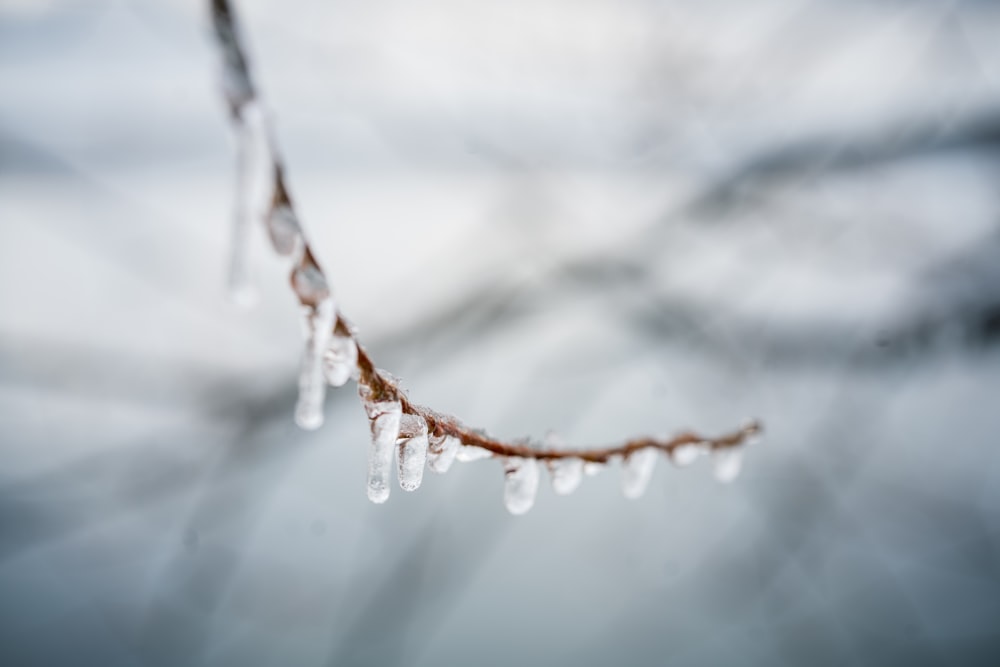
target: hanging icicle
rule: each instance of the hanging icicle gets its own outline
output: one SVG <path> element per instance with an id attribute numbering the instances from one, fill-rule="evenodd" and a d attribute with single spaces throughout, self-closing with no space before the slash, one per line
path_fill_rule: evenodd
<path id="1" fill-rule="evenodd" d="M 652 447 L 645 447 L 626 454 L 623 460 L 622 485 L 623 494 L 626 498 L 635 499 L 643 495 L 650 481 L 658 455 L 658 450 Z"/>
<path id="2" fill-rule="evenodd" d="M 424 418 L 418 415 L 404 414 L 401 420 L 400 433 L 397 445 L 398 476 L 400 487 L 406 491 L 413 491 L 420 487 L 427 459 L 428 441 L 428 431 L 427 424 Z"/>
<path id="3" fill-rule="evenodd" d="M 539 484 L 539 471 L 536 459 L 516 457 L 507 457 L 504 461 L 505 480 L 504 495 L 504 501 L 506 508 L 511 514 L 518 515 L 524 514 L 533 507 Z"/>

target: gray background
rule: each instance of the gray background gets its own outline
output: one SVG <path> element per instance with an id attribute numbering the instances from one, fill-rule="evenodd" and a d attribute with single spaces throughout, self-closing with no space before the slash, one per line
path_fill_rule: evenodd
<path id="1" fill-rule="evenodd" d="M 330 392 L 324 428 L 302 433 L 291 423 L 301 334 L 285 271 L 255 231 L 253 263 L 260 303 L 248 312 L 227 304 L 223 288 L 233 190 L 233 141 L 215 85 L 217 66 L 202 2 L 7 2 L 0 9 L 0 661 L 5 665 L 994 665 L 1000 662 L 1000 168 L 1000 6 L 992 2 L 764 0 L 442 0 L 433 2 L 277 0 L 238 3 L 254 65 L 287 153 L 291 189 L 340 300 L 379 363 L 402 377 L 413 398 L 508 438 L 554 429 L 576 445 L 693 428 L 716 434 L 760 416 L 768 430 L 735 485 L 717 485 L 705 463 L 680 471 L 661 461 L 644 499 L 624 501 L 617 469 L 588 480 L 570 499 L 543 488 L 531 514 L 511 518 L 502 507 L 502 472 L 495 460 L 465 464 L 377 507 L 364 498 L 367 427 L 352 387 Z"/>

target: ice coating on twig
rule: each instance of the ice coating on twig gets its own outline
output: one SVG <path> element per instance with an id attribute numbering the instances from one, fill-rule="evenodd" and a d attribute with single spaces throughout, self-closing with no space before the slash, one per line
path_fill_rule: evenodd
<path id="1" fill-rule="evenodd" d="M 533 507 L 539 484 L 539 469 L 536 459 L 516 457 L 507 457 L 504 461 L 505 480 L 504 499 L 506 508 L 511 514 L 518 515 L 524 514 Z"/>
<path id="2" fill-rule="evenodd" d="M 573 457 L 557 459 L 550 459 L 545 461 L 550 473 L 553 490 L 560 495 L 569 495 L 581 484 L 584 467 L 584 462 L 580 459 Z"/>
<path id="3" fill-rule="evenodd" d="M 658 454 L 658 450 L 652 447 L 647 447 L 630 452 L 623 459 L 622 483 L 623 495 L 630 499 L 636 499 L 643 495 L 652 476 Z"/>
<path id="4" fill-rule="evenodd" d="M 443 474 L 449 470 L 459 451 L 463 448 L 460 441 L 455 436 L 444 434 L 433 434 L 429 437 L 428 456 L 428 466 L 434 473 Z"/>
<path id="5" fill-rule="evenodd" d="M 686 443 L 675 446 L 670 452 L 669 456 L 672 463 L 677 467 L 685 467 L 690 465 L 707 452 L 707 447 L 702 443 Z"/>
<path id="6" fill-rule="evenodd" d="M 358 351 L 356 342 L 352 337 L 334 333 L 330 339 L 323 357 L 323 366 L 326 379 L 331 386 L 338 387 L 342 386 L 357 373 Z"/>
<path id="7" fill-rule="evenodd" d="M 729 446 L 712 450 L 713 475 L 717 480 L 724 483 L 728 483 L 734 481 L 741 472 L 743 455 L 743 447 L 739 446 Z"/>
<path id="8" fill-rule="evenodd" d="M 322 425 L 326 383 L 323 375 L 322 356 L 328 342 L 335 317 L 335 307 L 332 299 L 328 297 L 314 307 L 307 307 L 307 334 L 301 362 L 299 381 L 299 394 L 295 414 L 296 423 L 303 429 L 313 430 Z"/>
<path id="9" fill-rule="evenodd" d="M 296 215 L 290 204 L 282 202 L 273 204 L 265 221 L 266 227 L 272 246 L 277 254 L 283 256 L 293 256 L 302 244 L 301 229 Z"/>
<path id="10" fill-rule="evenodd" d="M 493 453 L 486 449 L 472 445 L 461 445 L 456 452 L 455 458 L 460 462 L 470 462 L 484 459 L 492 457 Z"/>
<path id="11" fill-rule="evenodd" d="M 428 442 L 428 428 L 425 419 L 419 415 L 405 414 L 401 417 L 400 428 L 400 433 L 397 445 L 398 477 L 400 486 L 403 490 L 413 491 L 420 487 L 427 458 Z"/>
<path id="12" fill-rule="evenodd" d="M 213 24 L 222 59 L 221 88 L 234 117 L 239 118 L 242 108 L 255 97 L 254 88 L 250 78 L 249 71 L 234 20 L 227 3 L 213 0 L 212 7 Z"/>
<path id="13" fill-rule="evenodd" d="M 390 489 L 393 458 L 393 454 L 398 438 L 402 413 L 402 407 L 399 401 L 372 402 L 368 413 L 371 419 L 372 439 L 368 463 L 367 493 L 369 500 L 375 503 L 384 503 L 390 495 Z"/>

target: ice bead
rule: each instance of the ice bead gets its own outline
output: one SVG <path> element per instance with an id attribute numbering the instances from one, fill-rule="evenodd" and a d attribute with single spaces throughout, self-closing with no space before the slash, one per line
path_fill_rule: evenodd
<path id="1" fill-rule="evenodd" d="M 323 357 L 323 366 L 326 380 L 331 386 L 338 387 L 342 386 L 357 373 L 358 351 L 356 341 L 351 337 L 335 333 L 330 339 Z"/>
<path id="2" fill-rule="evenodd" d="M 701 443 L 685 443 L 675 447 L 670 451 L 669 456 L 672 463 L 677 467 L 685 467 L 692 464 L 706 452 L 706 447 Z"/>
<path id="3" fill-rule="evenodd" d="M 335 316 L 335 308 L 332 299 L 327 298 L 314 308 L 307 308 L 307 325 L 306 340 L 302 356 L 299 380 L 299 394 L 295 414 L 296 423 L 303 429 L 314 430 L 323 424 L 323 408 L 326 384 L 323 376 L 322 355 L 330 336 Z"/>
<path id="4" fill-rule="evenodd" d="M 741 446 L 732 446 L 728 447 L 718 448 L 712 450 L 713 473 L 715 478 L 720 482 L 727 483 L 734 481 L 740 473 L 742 467 L 743 449 Z"/>
<path id="5" fill-rule="evenodd" d="M 424 418 L 418 415 L 404 414 L 401 419 L 400 426 L 400 433 L 397 444 L 398 477 L 400 486 L 403 490 L 410 491 L 416 490 L 420 486 L 427 458 L 428 442 L 428 433 L 427 424 Z"/>
<path id="6" fill-rule="evenodd" d="M 455 457 L 460 462 L 470 462 L 492 457 L 493 453 L 489 450 L 473 445 L 463 445 L 459 447 Z"/>
<path id="7" fill-rule="evenodd" d="M 383 503 L 388 499 L 390 492 L 390 482 L 394 451 L 398 438 L 402 413 L 401 404 L 397 401 L 378 402 L 379 410 L 371 420 L 372 439 L 368 463 L 367 496 L 373 503 Z"/>
<path id="8" fill-rule="evenodd" d="M 506 508 L 511 514 L 518 515 L 524 514 L 533 507 L 539 484 L 539 472 L 537 461 L 531 458 L 509 457 L 504 460 L 505 481 L 504 500 Z"/>
<path id="9" fill-rule="evenodd" d="M 657 449 L 649 446 L 641 449 L 633 451 L 626 456 L 623 461 L 622 489 L 625 497 L 631 499 L 639 498 L 645 491 L 651 478 L 658 454 Z"/>
<path id="10" fill-rule="evenodd" d="M 550 473 L 553 490 L 560 495 L 569 495 L 581 484 L 584 467 L 584 462 L 580 459 L 571 456 L 570 458 L 550 459 L 545 461 Z"/>
<path id="11" fill-rule="evenodd" d="M 447 472 L 456 458 L 459 450 L 463 448 L 458 438 L 451 435 L 433 435 L 429 437 L 428 458 L 428 466 L 431 471 L 440 474 Z"/>
<path id="12" fill-rule="evenodd" d="M 282 256 L 292 256 L 299 248 L 302 241 L 301 231 L 298 219 L 292 207 L 287 203 L 278 203 L 272 206 L 265 221 L 267 232 L 275 252 Z"/>

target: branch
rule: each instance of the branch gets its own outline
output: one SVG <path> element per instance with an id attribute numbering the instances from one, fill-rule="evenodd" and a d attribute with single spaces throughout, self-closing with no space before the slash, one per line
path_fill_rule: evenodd
<path id="1" fill-rule="evenodd" d="M 413 403 L 390 374 L 377 368 L 344 315 L 337 308 L 325 274 L 301 227 L 285 182 L 285 171 L 275 137 L 253 81 L 232 7 L 227 0 L 210 0 L 214 29 L 223 64 L 223 92 L 241 144 L 241 155 L 246 155 L 253 135 L 247 130 L 256 118 L 262 125 L 271 160 L 272 196 L 264 224 L 276 253 L 295 258 L 289 281 L 306 317 L 306 342 L 299 379 L 299 396 L 295 418 L 300 428 L 315 429 L 323 423 L 322 409 L 327 384 L 339 387 L 354 379 L 371 424 L 372 438 L 368 475 L 368 497 L 378 504 L 388 499 L 393 454 L 397 460 L 399 483 L 404 490 L 414 490 L 420 486 L 425 465 L 435 472 L 446 472 L 454 460 L 467 461 L 492 457 L 502 457 L 505 470 L 505 505 L 514 514 L 524 513 L 532 506 L 539 482 L 539 461 L 549 469 L 556 493 L 572 493 L 585 474 L 594 474 L 615 459 L 623 460 L 623 493 L 630 498 L 641 496 L 649 482 L 658 453 L 664 453 L 677 466 L 686 466 L 703 455 L 712 454 L 717 479 L 730 482 L 740 471 L 743 447 L 763 430 L 756 420 L 728 434 L 711 438 L 689 431 L 668 439 L 636 438 L 614 446 L 586 449 L 565 448 L 550 441 L 543 448 L 526 441 L 507 443 L 464 425 L 458 419 Z M 245 228 L 238 217 L 233 267 L 244 267 Z M 238 210 L 248 210 L 246 192 L 238 192 Z M 245 292 L 246 285 L 235 286 Z"/>

